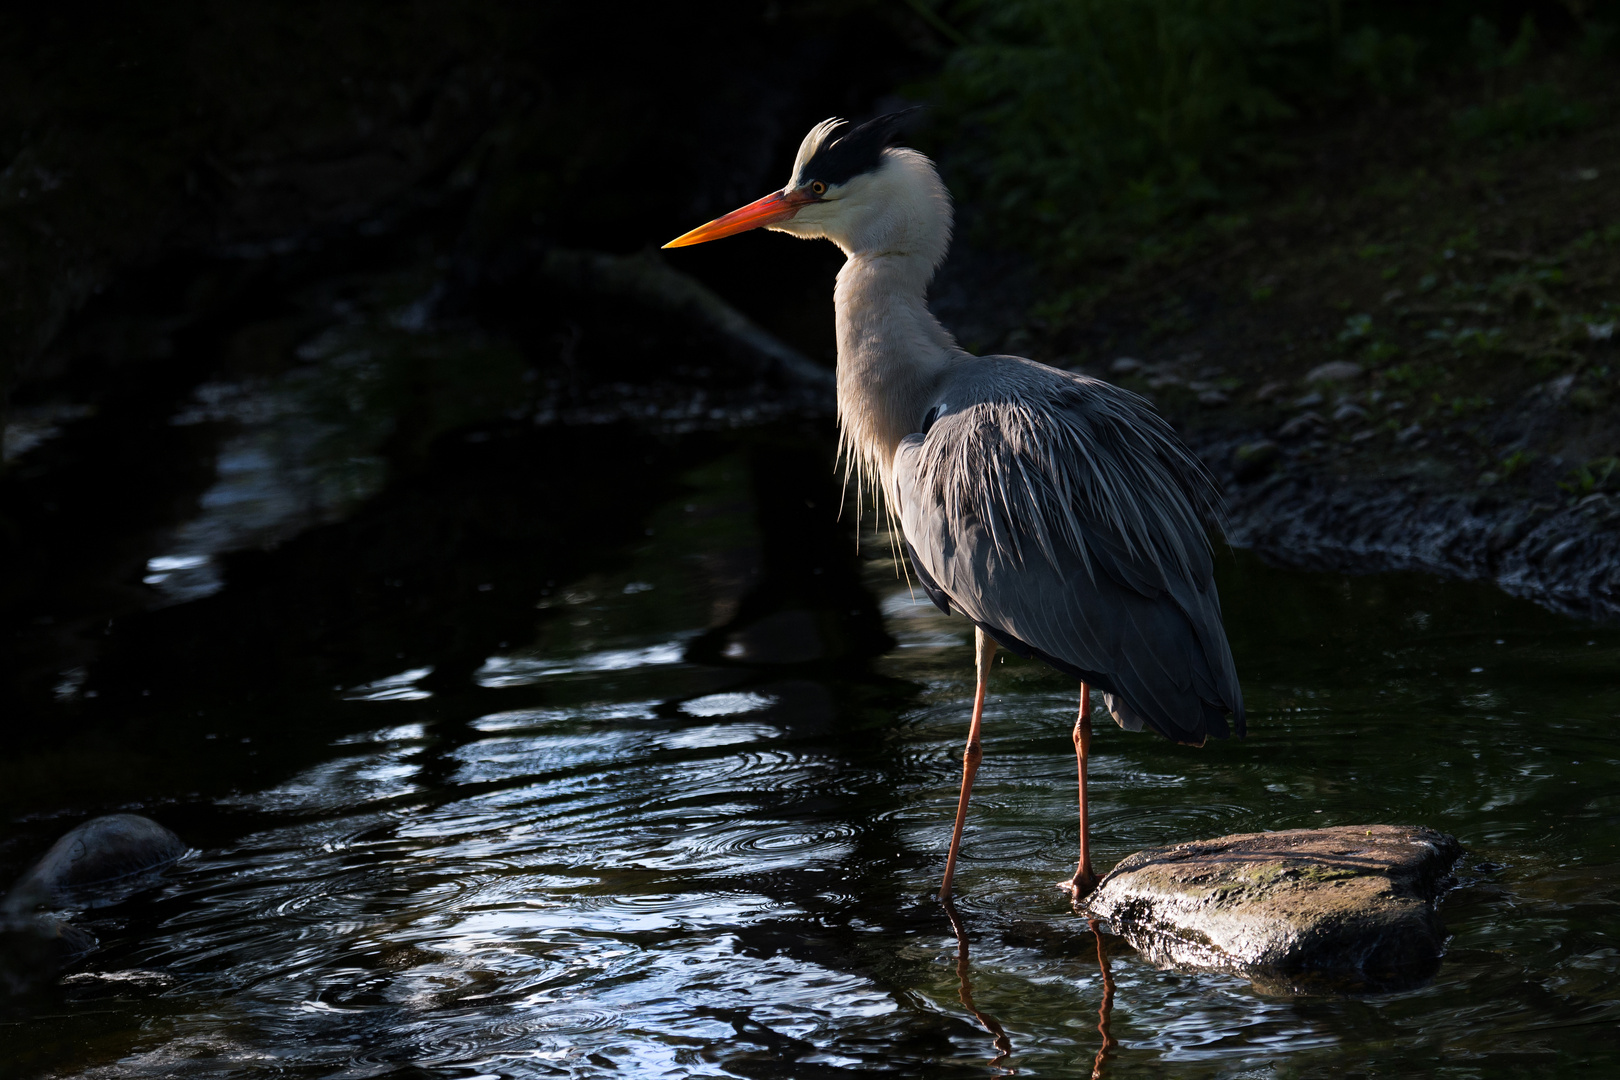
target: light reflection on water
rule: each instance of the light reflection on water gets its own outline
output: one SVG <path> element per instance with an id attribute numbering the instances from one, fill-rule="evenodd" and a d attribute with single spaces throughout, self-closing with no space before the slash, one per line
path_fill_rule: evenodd
<path id="1" fill-rule="evenodd" d="M 447 689 L 422 665 L 340 692 L 370 719 L 292 776 L 214 800 L 245 826 L 233 841 L 181 863 L 157 892 L 84 920 L 103 945 L 69 981 L 59 1011 L 16 1021 L 2 1038 L 61 1042 L 57 1075 L 728 1075 L 987 1075 L 996 1048 L 978 1013 L 1003 1027 L 1012 1052 L 995 1066 L 1028 1075 L 1090 1075 L 1103 990 L 1094 937 L 1054 888 L 1074 858 L 1073 686 L 1033 664 L 997 664 L 958 891 L 971 951 L 972 1009 L 963 1003 L 952 927 L 932 899 L 948 834 L 972 672 L 963 625 L 915 598 L 889 567 L 871 565 L 896 648 L 869 673 L 695 664 L 686 658 L 714 597 L 643 582 L 644 564 L 589 584 L 589 622 L 574 640 L 554 630 L 487 657 L 464 687 Z M 1429 824 L 1458 833 L 1471 851 L 1461 883 L 1442 909 L 1455 938 L 1437 980 L 1412 992 L 1366 998 L 1269 998 L 1235 978 L 1155 970 L 1113 940 L 1109 1076 L 1328 1076 L 1352 1059 L 1383 1075 L 1439 1075 L 1452 1057 L 1472 1062 L 1457 1075 L 1509 1074 L 1525 1068 L 1604 1074 L 1620 1009 L 1620 782 L 1612 672 L 1620 641 L 1474 590 L 1405 578 L 1350 581 L 1275 573 L 1243 559 L 1223 563 L 1223 590 L 1252 712 L 1250 740 L 1195 750 L 1108 729 L 1097 736 L 1094 825 L 1102 866 L 1141 847 L 1239 831 L 1378 820 Z"/>

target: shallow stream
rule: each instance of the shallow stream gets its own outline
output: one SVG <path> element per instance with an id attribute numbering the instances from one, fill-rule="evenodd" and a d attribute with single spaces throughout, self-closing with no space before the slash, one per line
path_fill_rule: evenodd
<path id="1" fill-rule="evenodd" d="M 499 519 L 504 500 L 545 493 L 483 493 L 495 454 L 511 474 L 557 469 L 555 433 L 476 439 L 440 461 L 433 510 L 317 530 L 141 615 L 75 691 L 103 704 L 88 735 L 27 750 L 5 764 L 4 804 L 15 862 L 92 812 L 133 808 L 175 827 L 195 849 L 156 889 L 77 918 L 101 943 L 55 990 L 11 1007 L 0 1026 L 6 1073 L 97 1076 L 660 1075 L 1088 1075 L 1097 1059 L 1102 981 L 1093 936 L 1055 888 L 1075 852 L 1071 683 L 1015 658 L 997 666 L 959 888 L 976 1016 L 962 1002 L 956 939 L 936 902 L 971 688 L 968 631 L 912 594 L 875 535 L 857 557 L 844 529 L 790 486 L 829 450 L 818 428 L 783 426 L 649 441 L 593 436 L 633 472 L 634 505 L 600 546 L 564 536 L 553 551 Z M 1619 634 L 1568 622 L 1486 588 L 1407 577 L 1352 578 L 1275 572 L 1240 553 L 1223 559 L 1220 585 L 1251 711 L 1250 739 L 1191 749 L 1107 728 L 1097 738 L 1095 827 L 1103 867 L 1141 847 L 1241 831 L 1379 821 L 1426 824 L 1456 833 L 1470 852 L 1442 913 L 1454 937 L 1439 975 L 1421 990 L 1369 997 L 1266 997 L 1236 978 L 1159 971 L 1105 936 L 1114 987 L 1104 1075 L 1215 1076 L 1606 1074 L 1620 1061 L 1620 743 Z M 409 529 L 430 531 L 444 559 L 419 597 L 387 547 Z M 341 683 L 318 681 L 337 655 L 389 651 L 399 656 Z M 212 672 L 209 659 L 274 639 L 289 647 Z M 562 502 L 524 517 L 566 531 L 590 525 Z M 324 559 L 318 602 L 290 584 Z M 985 1023 L 1003 1028 L 1011 1055 L 1000 1056 Z"/>

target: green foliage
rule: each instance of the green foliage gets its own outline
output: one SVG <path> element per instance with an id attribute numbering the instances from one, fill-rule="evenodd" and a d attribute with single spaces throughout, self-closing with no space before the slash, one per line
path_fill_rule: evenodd
<path id="1" fill-rule="evenodd" d="M 1586 23 L 1578 48 L 1579 55 L 1588 60 L 1597 60 L 1613 50 L 1614 44 L 1620 40 L 1620 27 L 1612 22 L 1600 20 L 1590 20 Z"/>
<path id="2" fill-rule="evenodd" d="M 1571 406 L 1584 411 L 1593 411 L 1602 406 L 1603 398 L 1592 387 L 1577 387 L 1569 393 L 1567 400 Z"/>
<path id="3" fill-rule="evenodd" d="M 1573 132 L 1589 125 L 1594 118 L 1591 106 L 1567 96 L 1559 88 L 1540 82 L 1528 82 L 1512 93 L 1496 96 L 1496 87 L 1504 74 L 1522 67 L 1539 41 L 1534 19 L 1525 15 L 1511 44 L 1504 44 L 1496 26 L 1478 15 L 1470 22 L 1468 40 L 1475 70 L 1486 78 L 1492 100 L 1463 110 L 1454 118 L 1457 131 L 1463 139 L 1498 145 L 1515 145 Z"/>
<path id="4" fill-rule="evenodd" d="M 1366 361 L 1372 364 L 1379 364 L 1398 357 L 1403 351 L 1399 345 L 1386 339 L 1376 339 L 1369 343 L 1364 353 Z"/>
<path id="5" fill-rule="evenodd" d="M 1515 145 L 1577 131 L 1591 124 L 1594 118 L 1591 106 L 1568 97 L 1555 87 L 1540 83 L 1529 83 L 1521 89 L 1494 102 L 1465 109 L 1456 118 L 1457 132 L 1465 139 L 1503 145 Z"/>
<path id="6" fill-rule="evenodd" d="M 1620 457 L 1610 456 L 1591 460 L 1571 470 L 1558 486 L 1568 494 L 1579 497 L 1620 487 Z"/>
<path id="7" fill-rule="evenodd" d="M 1372 315 L 1363 313 L 1349 316 L 1345 319 L 1345 324 L 1338 336 L 1339 343 L 1348 345 L 1359 343 L 1367 339 L 1372 330 Z"/>
<path id="8" fill-rule="evenodd" d="M 1470 21 L 1468 29 L 1468 44 L 1473 56 L 1476 70 L 1484 74 L 1521 67 L 1529 56 L 1538 38 L 1534 21 L 1528 14 L 1521 20 L 1514 42 L 1504 46 L 1498 27 L 1482 16 L 1476 15 Z"/>
<path id="9" fill-rule="evenodd" d="M 1422 44 L 1407 34 L 1388 32 L 1368 24 L 1345 36 L 1340 51 L 1342 62 L 1348 71 L 1360 76 L 1371 90 L 1383 97 L 1406 96 L 1417 89 L 1417 63 L 1423 48 Z"/>
<path id="10" fill-rule="evenodd" d="M 1452 259 L 1459 253 L 1465 253 L 1477 251 L 1479 247 L 1478 232 L 1477 227 L 1471 227 L 1448 238 L 1439 254 L 1442 259 Z"/>
<path id="11" fill-rule="evenodd" d="M 1472 413 L 1482 411 L 1494 403 L 1492 399 L 1484 395 L 1454 396 L 1448 402 L 1438 394 L 1433 394 L 1433 403 L 1448 410 L 1453 417 L 1462 417 Z"/>
<path id="12" fill-rule="evenodd" d="M 1513 308 L 1532 314 L 1552 311 L 1557 307 L 1549 291 L 1564 283 L 1564 271 L 1556 266 L 1527 266 L 1496 275 L 1486 287 L 1486 294 L 1506 302 Z"/>
<path id="13" fill-rule="evenodd" d="M 1211 206 L 1247 171 L 1270 164 L 1270 144 L 1259 135 L 1268 123 L 1297 114 L 1290 99 L 1329 63 L 1330 22 L 1325 6 L 1288 0 L 1001 0 L 966 5 L 956 20 L 970 27 L 968 43 L 953 51 L 933 89 L 946 125 L 979 150 L 972 159 L 954 162 L 981 205 L 988 205 L 999 225 L 1017 224 L 1016 238 L 1048 251 L 1091 249 L 1111 216 L 1133 226 L 1151 226 L 1183 210 Z"/>
<path id="14" fill-rule="evenodd" d="M 1466 351 L 1485 356 L 1495 351 L 1500 346 L 1504 332 L 1498 327 L 1486 327 L 1468 326 L 1455 331 L 1450 337 L 1451 344 L 1460 351 Z"/>
<path id="15" fill-rule="evenodd" d="M 1443 380 L 1446 376 L 1445 369 L 1431 365 L 1421 365 L 1409 362 L 1390 367 L 1385 373 L 1385 379 L 1392 385 L 1413 390 L 1420 390 Z"/>
<path id="16" fill-rule="evenodd" d="M 1156 260 L 1199 241 L 1191 221 L 1207 232 L 1211 212 L 1250 196 L 1289 161 L 1277 133 L 1279 122 L 1311 117 L 1356 94 L 1384 99 L 1418 92 L 1425 71 L 1441 69 L 1483 80 L 1487 103 L 1457 115 L 1457 129 L 1466 139 L 1516 143 L 1570 131 L 1592 122 L 1591 109 L 1548 84 L 1523 81 L 1529 58 L 1548 48 L 1531 19 L 1501 26 L 1480 15 L 1482 5 L 1461 0 L 1439 0 L 1419 5 L 1388 0 L 908 0 L 952 45 L 941 73 L 921 90 L 935 103 L 936 136 L 953 150 L 944 161 L 951 183 L 1000 242 L 1021 245 L 1061 265 L 1101 256 Z M 1576 13 L 1585 53 L 1607 47 L 1598 18 L 1607 0 Z"/>
<path id="17" fill-rule="evenodd" d="M 1533 463 L 1537 456 L 1536 451 L 1518 448 L 1501 460 L 1500 467 L 1500 473 L 1503 478 L 1509 478 L 1526 469 Z"/>

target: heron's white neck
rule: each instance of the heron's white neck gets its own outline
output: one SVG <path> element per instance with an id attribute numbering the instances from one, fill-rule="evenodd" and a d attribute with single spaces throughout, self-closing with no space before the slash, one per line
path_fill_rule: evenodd
<path id="1" fill-rule="evenodd" d="M 891 464 L 903 437 L 919 430 L 941 375 L 958 359 L 966 355 L 928 309 L 925 289 L 934 269 L 918 255 L 852 253 L 838 276 L 835 294 L 837 345 L 837 396 L 841 450 L 849 467 L 858 474 L 863 489 L 875 488 L 890 496 Z"/>
<path id="2" fill-rule="evenodd" d="M 890 496 L 890 468 L 900 440 L 919 429 L 941 375 L 965 354 L 927 307 L 927 288 L 950 243 L 952 215 L 949 195 L 930 160 L 912 149 L 886 149 L 881 167 L 851 183 L 820 224 L 811 226 L 843 248 L 849 259 L 838 275 L 835 296 L 838 353 L 837 388 L 841 452 L 866 489 L 877 489 Z"/>

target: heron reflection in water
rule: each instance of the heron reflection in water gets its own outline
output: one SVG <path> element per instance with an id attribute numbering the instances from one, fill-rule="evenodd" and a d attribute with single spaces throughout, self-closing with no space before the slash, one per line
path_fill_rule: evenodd
<path id="1" fill-rule="evenodd" d="M 957 942 L 958 954 L 957 969 L 959 1000 L 991 1036 L 996 1053 L 987 1063 L 992 1066 L 999 1066 L 1010 1057 L 1013 1051 L 1011 1040 L 1002 1025 L 992 1016 L 982 1011 L 975 1003 L 972 990 L 969 943 L 965 926 L 953 902 L 947 898 L 942 902 Z M 1102 996 L 1098 1013 L 1098 1031 L 1102 1039 L 1093 1064 L 1092 1080 L 1100 1080 L 1103 1073 L 1104 1062 L 1118 1044 L 1111 1034 L 1110 1023 L 1115 989 L 1098 920 L 1090 918 L 1087 923 L 1095 940 L 1102 987 Z"/>
<path id="2" fill-rule="evenodd" d="M 858 494 L 880 496 L 925 591 L 942 610 L 961 612 L 975 623 L 976 686 L 958 805 L 940 896 L 950 897 L 971 789 L 980 760 L 982 716 L 990 665 L 998 646 L 1043 661 L 1081 680 L 1079 715 L 1073 730 L 1079 780 L 1080 857 L 1065 886 L 1077 901 L 1099 882 L 1091 862 L 1087 789 L 1092 687 L 1119 726 L 1197 745 L 1244 728 L 1242 698 L 1214 587 L 1209 530 L 1219 518 L 1219 494 L 1213 478 L 1145 399 L 1100 380 L 1009 355 L 973 356 L 961 348 L 927 308 L 926 291 L 950 244 L 951 200 L 931 161 L 915 150 L 891 146 L 903 113 L 855 125 L 836 119 L 818 124 L 804 137 L 786 187 L 665 244 L 677 248 L 764 227 L 805 238 L 829 238 L 848 255 L 835 286 L 840 453 Z"/>

